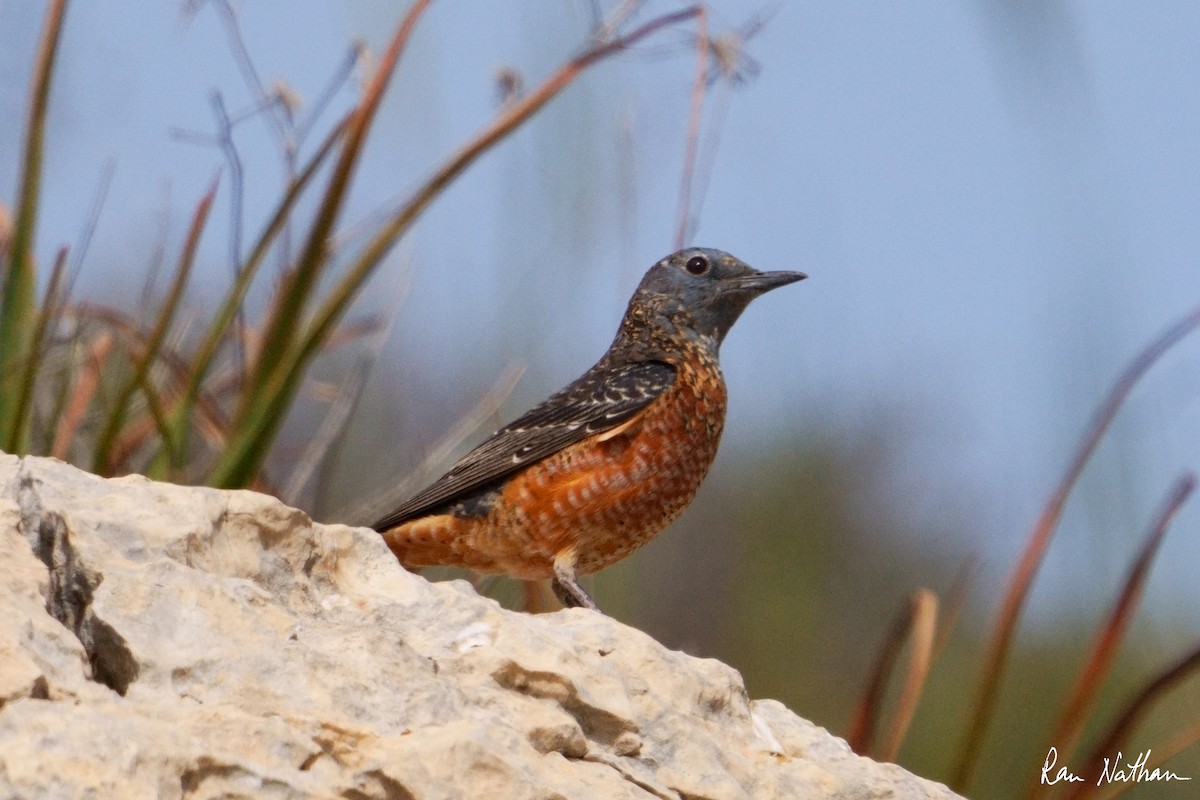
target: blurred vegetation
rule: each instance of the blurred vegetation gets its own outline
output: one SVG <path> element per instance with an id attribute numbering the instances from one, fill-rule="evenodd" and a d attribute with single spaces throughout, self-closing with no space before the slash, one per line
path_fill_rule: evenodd
<path id="1" fill-rule="evenodd" d="M 285 190 L 243 255 L 240 217 L 234 224 L 232 249 L 238 262 L 235 277 L 217 311 L 194 333 L 183 334 L 181 305 L 217 188 L 215 182 L 198 201 L 189 233 L 156 316 L 148 322 L 113 309 L 72 303 L 64 276 L 69 252 L 61 248 L 43 299 L 37 300 L 36 235 L 47 108 L 57 51 L 68 2 L 56 0 L 48 7 L 32 82 L 13 231 L 5 246 L 5 279 L 0 301 L 0 446 L 12 453 L 48 453 L 75 461 L 102 475 L 141 472 L 151 477 L 230 488 L 249 486 L 273 488 L 263 473 L 273 445 L 317 355 L 382 328 L 378 319 L 345 326 L 342 320 L 370 276 L 428 206 L 475 161 L 538 112 L 591 66 L 654 34 L 701 17 L 696 7 L 660 16 L 625 30 L 632 8 L 620 7 L 610 19 L 599 20 L 588 45 L 531 91 L 508 97 L 489 124 L 436 167 L 424 182 L 393 207 L 381 210 L 364 223 L 370 232 L 351 244 L 338 244 L 339 222 L 367 139 L 393 73 L 430 0 L 412 2 L 365 81 L 361 98 L 345 118 L 323 123 L 321 102 L 304 118 L 297 118 L 293 99 L 284 88 L 266 89 L 250 65 L 231 5 L 224 0 L 210 4 L 232 29 L 233 43 L 267 126 L 278 130 L 289 179 Z M 293 476 L 311 476 L 339 438 L 366 369 L 359 369 L 329 403 L 332 424 L 293 467 Z M 242 307 L 266 260 L 280 251 L 294 255 L 274 281 L 266 319 L 251 322 Z M 217 142 L 227 153 L 234 208 L 242 205 L 242 169 L 231 134 L 233 122 L 218 95 L 215 102 L 221 123 Z M 324 128 L 323 140 L 309 148 L 308 139 Z"/>
<path id="2" fill-rule="evenodd" d="M 1159 649 L 1138 646 L 1144 632 L 1129 627 L 1158 542 L 1194 484 L 1184 475 L 1148 528 L 1145 548 L 1107 611 L 1051 634 L 1015 636 L 1025 598 L 1073 481 L 1070 472 L 1033 531 L 1004 605 L 973 607 L 971 554 L 935 547 L 966 520 L 943 518 L 947 536 L 929 536 L 882 498 L 891 439 L 879 429 L 848 442 L 797 437 L 711 481 L 675 531 L 595 580 L 600 603 L 670 645 L 723 659 L 743 671 L 752 697 L 773 696 L 851 740 L 857 749 L 955 784 L 973 797 L 1066 797 L 1070 788 L 1106 797 L 1114 787 L 1033 784 L 1049 743 L 1061 748 L 1060 761 L 1083 773 L 1092 747 L 1110 755 L 1150 749 L 1182 775 L 1200 779 L 1195 702 L 1169 702 L 1185 690 L 1193 699 L 1200 646 L 1185 642 L 1165 664 Z M 183 482 L 268 489 L 291 499 L 319 496 L 372 361 L 360 358 L 336 378 L 314 382 L 309 373 L 317 357 L 355 342 L 377 348 L 388 325 L 379 317 L 345 321 L 364 284 L 424 211 L 450 183 L 595 63 L 663 29 L 692 25 L 698 60 L 695 109 L 713 72 L 739 60 L 708 37 L 703 7 L 691 7 L 633 26 L 637 4 L 619 3 L 612 19 L 599 21 L 586 48 L 528 92 L 512 91 L 487 126 L 433 169 L 429 178 L 401 201 L 358 224 L 370 232 L 347 243 L 337 236 L 360 156 L 392 74 L 428 2 L 411 3 L 348 116 L 328 120 L 322 101 L 302 116 L 285 92 L 266 89 L 249 75 L 262 118 L 279 133 L 288 184 L 246 246 L 235 226 L 236 274 L 214 311 L 196 320 L 186 300 L 215 195 L 243 191 L 227 115 L 215 141 L 232 156 L 220 179 L 193 192 L 197 199 L 183 247 L 163 259 L 172 266 L 163 291 L 148 282 L 142 307 L 133 311 L 92 304 L 71 295 L 79 259 L 63 246 L 41 274 L 35 249 L 39 209 L 55 200 L 40 194 L 47 105 L 67 1 L 49 2 L 29 94 L 17 193 L 10 206 L 0 205 L 0 450 L 55 455 L 105 475 L 136 472 Z M 1080 469 L 1142 371 L 1200 322 L 1197 312 L 1154 341 L 1099 412 L 1072 470 Z M 276 441 L 303 388 L 324 400 L 302 453 L 280 453 Z M 435 463 L 492 413 L 515 377 L 507 373 L 475 412 L 429 459 Z M 252 319 L 244 304 L 252 285 L 270 287 L 265 319 Z M 487 588 L 511 607 L 526 602 L 523 587 L 502 579 Z M 1136 785 L 1129 797 L 1181 797 L 1180 784 Z M 330 85 L 340 87 L 362 55 L 355 50 Z M 225 15 L 240 47 L 231 5 L 213 1 L 212 13 Z M 687 190 L 677 238 L 685 240 L 689 226 Z M 261 270 L 270 259 L 287 265 L 274 277 Z"/>

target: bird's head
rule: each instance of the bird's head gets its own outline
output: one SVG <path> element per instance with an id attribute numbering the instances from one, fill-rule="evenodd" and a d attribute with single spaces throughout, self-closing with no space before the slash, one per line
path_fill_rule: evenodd
<path id="1" fill-rule="evenodd" d="M 724 251 L 707 248 L 686 248 L 666 257 L 653 266 L 643 278 L 630 304 L 630 314 L 638 306 L 651 309 L 677 327 L 686 328 L 688 332 L 720 343 L 749 303 L 755 298 L 775 288 L 807 278 L 804 273 L 791 271 L 760 272 Z"/>

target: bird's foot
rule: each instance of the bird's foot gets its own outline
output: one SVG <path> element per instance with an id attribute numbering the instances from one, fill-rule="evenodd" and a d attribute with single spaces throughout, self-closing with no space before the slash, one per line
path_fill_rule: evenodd
<path id="1" fill-rule="evenodd" d="M 551 582 L 552 589 L 555 595 L 564 606 L 568 608 L 581 607 L 590 609 L 598 613 L 603 613 L 592 597 L 573 579 L 565 580 L 561 577 L 555 577 Z"/>

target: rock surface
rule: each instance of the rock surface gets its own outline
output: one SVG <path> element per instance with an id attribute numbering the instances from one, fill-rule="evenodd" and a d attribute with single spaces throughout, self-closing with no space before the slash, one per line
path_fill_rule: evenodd
<path id="1" fill-rule="evenodd" d="M 105 481 L 53 460 L 0 455 L 0 796 L 37 798 L 677 798 L 946 798 L 950 791 L 899 769 L 853 755 L 844 743 L 772 701 L 749 701 L 739 673 L 721 663 L 674 652 L 616 621 L 580 609 L 536 616 L 505 611 L 461 582 L 433 584 L 402 570 L 370 530 L 317 524 L 269 496 L 153 483 L 137 476 Z"/>

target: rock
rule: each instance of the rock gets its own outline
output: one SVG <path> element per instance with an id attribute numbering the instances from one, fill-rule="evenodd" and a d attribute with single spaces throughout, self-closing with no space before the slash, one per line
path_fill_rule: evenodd
<path id="1" fill-rule="evenodd" d="M 612 619 L 579 609 L 537 616 L 506 611 L 460 582 L 433 584 L 400 568 L 377 535 L 366 529 L 312 523 L 306 515 L 258 493 L 173 486 L 136 477 L 102 480 L 54 460 L 0 456 L 0 796 L 36 798 L 114 797 L 393 798 L 948 798 L 950 791 L 899 769 L 854 755 L 844 743 L 772 701 L 749 701 L 739 673 L 722 663 L 674 652 Z"/>

